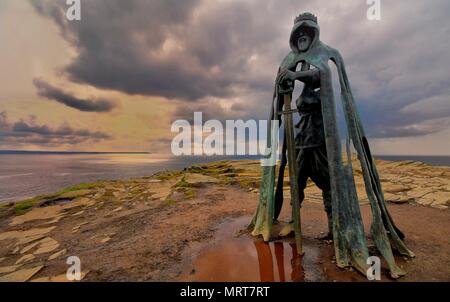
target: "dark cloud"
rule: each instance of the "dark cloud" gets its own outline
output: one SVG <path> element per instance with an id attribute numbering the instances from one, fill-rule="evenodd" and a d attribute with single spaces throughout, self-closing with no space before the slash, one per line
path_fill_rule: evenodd
<path id="1" fill-rule="evenodd" d="M 63 35 L 77 50 L 78 56 L 65 70 L 72 81 L 89 84 L 101 88 L 118 90 L 130 94 L 141 94 L 194 101 L 208 96 L 227 97 L 234 94 L 239 87 L 250 87 L 267 90 L 267 82 L 272 83 L 274 66 L 273 53 L 280 59 L 287 50 L 280 50 L 279 45 L 288 45 L 281 41 L 281 24 L 273 26 L 271 19 L 275 11 L 284 11 L 275 7 L 274 3 L 259 4 L 260 16 L 255 17 L 256 1 L 215 3 L 210 1 L 173 1 L 159 0 L 155 1 L 137 0 L 125 1 L 117 0 L 84 2 L 82 6 L 82 22 L 68 22 L 65 17 L 66 5 L 62 2 L 36 0 L 31 2 L 40 13 L 53 19 Z M 267 72 L 255 74 L 251 69 L 257 65 L 258 56 L 261 61 L 267 60 L 270 65 L 263 68 Z M 255 54 L 254 60 L 249 59 Z"/>
<path id="2" fill-rule="evenodd" d="M 105 100 L 85 100 L 77 98 L 71 95 L 66 93 L 59 89 L 39 79 L 35 79 L 33 83 L 38 90 L 38 95 L 65 105 L 72 108 L 77 109 L 84 112 L 109 112 L 116 106 L 114 102 Z"/>
<path id="3" fill-rule="evenodd" d="M 414 124 L 410 124 L 406 126 L 393 127 L 389 127 L 388 131 L 385 127 L 379 126 L 375 127 L 372 131 L 372 138 L 380 138 L 393 137 L 397 138 L 408 137 L 416 137 L 434 133 L 444 130 L 450 126 L 450 119 L 439 119 L 437 120 L 431 120 L 424 123 Z"/>
<path id="4" fill-rule="evenodd" d="M 75 129 L 68 125 L 64 124 L 57 128 L 52 128 L 46 125 L 38 125 L 35 120 L 35 117 L 30 116 L 27 121 L 23 120 L 15 122 L 9 122 L 7 116 L 6 112 L 0 112 L 0 143 L 7 145 L 12 145 L 16 146 L 21 145 L 36 145 L 50 147 L 55 147 L 65 145 L 74 145 L 89 141 L 96 142 L 113 138 L 108 134 L 102 132 L 83 129 Z"/>
<path id="5" fill-rule="evenodd" d="M 201 0 L 172 1 L 120 0 L 86 1 L 82 2 L 82 22 L 68 22 L 65 17 L 66 1 L 30 0 L 38 12 L 53 19 L 58 26 L 64 38 L 76 48 L 78 55 L 65 70 L 71 80 L 100 88 L 118 90 L 126 93 L 165 97 L 195 103 L 180 105 L 173 118 L 193 116 L 193 110 L 204 110 L 205 116 L 220 119 L 235 117 L 266 118 L 272 92 L 273 82 L 278 65 L 288 50 L 288 38 L 294 17 L 305 9 L 318 15 L 321 28 L 321 37 L 324 42 L 340 50 L 346 62 L 350 79 L 367 133 L 373 137 L 417 136 L 440 131 L 439 119 L 450 117 L 449 109 L 432 112 L 428 110 L 404 110 L 417 103 L 425 109 L 429 99 L 449 100 L 450 79 L 448 65 L 450 61 L 450 26 L 447 15 L 450 8 L 450 2 L 446 0 L 424 1 L 382 1 L 382 20 L 378 22 L 366 20 L 366 1 L 284 0 L 213 1 Z M 234 99 L 231 107 L 223 106 L 223 99 Z M 428 122 L 426 131 L 416 125 Z M 450 106 L 440 101 L 440 106 Z"/>
<path id="6" fill-rule="evenodd" d="M 239 119 L 246 120 L 255 118 L 255 116 L 262 116 L 267 118 L 268 114 L 268 110 L 267 106 L 257 106 L 252 102 L 241 102 L 238 100 L 229 104 L 224 104 L 214 99 L 210 99 L 205 99 L 199 100 L 196 102 L 176 102 L 176 107 L 172 115 L 172 120 L 186 120 L 193 124 L 194 114 L 196 112 L 201 112 L 202 114 L 203 121 L 215 119 L 223 122 L 227 120 L 235 120 Z M 243 99 L 247 99 L 244 95 Z M 249 100 L 252 96 L 248 96 Z"/>

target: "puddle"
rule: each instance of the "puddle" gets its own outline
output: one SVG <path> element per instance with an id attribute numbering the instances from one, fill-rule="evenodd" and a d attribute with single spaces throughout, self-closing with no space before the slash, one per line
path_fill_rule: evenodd
<path id="1" fill-rule="evenodd" d="M 71 202 L 75 199 L 73 198 L 55 198 L 57 199 L 53 199 L 47 200 L 39 204 L 39 207 L 45 207 L 57 205 L 66 204 Z"/>
<path id="2" fill-rule="evenodd" d="M 319 263 L 319 245 L 309 238 L 305 238 L 303 248 L 305 253 L 300 257 L 296 252 L 295 242 L 288 240 L 266 243 L 247 234 L 238 236 L 239 231 L 244 229 L 252 218 L 247 216 L 220 224 L 213 243 L 200 247 L 193 247 L 190 254 L 193 254 L 190 265 L 186 268 L 185 273 L 180 277 L 180 281 L 196 281 L 219 282 L 233 281 L 240 282 L 282 282 L 327 281 L 322 273 L 322 268 Z"/>

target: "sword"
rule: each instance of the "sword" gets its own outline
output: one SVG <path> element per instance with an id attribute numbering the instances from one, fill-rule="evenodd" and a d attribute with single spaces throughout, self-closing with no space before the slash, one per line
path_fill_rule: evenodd
<path id="1" fill-rule="evenodd" d="M 290 186 L 292 209 L 292 216 L 294 227 L 296 247 L 299 255 L 303 255 L 301 223 L 301 217 L 299 201 L 299 192 L 297 175 L 296 158 L 294 135 L 294 128 L 292 112 L 296 111 L 291 109 L 292 93 L 287 91 L 284 95 L 284 109 L 283 113 L 285 118 L 285 131 L 287 146 L 287 155 L 289 172 Z M 301 70 L 304 71 L 309 70 L 310 66 L 309 64 L 303 62 Z"/>

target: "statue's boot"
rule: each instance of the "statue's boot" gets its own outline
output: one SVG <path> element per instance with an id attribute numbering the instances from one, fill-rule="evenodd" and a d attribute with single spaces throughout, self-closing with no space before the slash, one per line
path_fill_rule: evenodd
<path id="1" fill-rule="evenodd" d="M 292 221 L 285 226 L 283 228 L 279 233 L 279 237 L 291 237 L 295 235 L 294 225 Z"/>

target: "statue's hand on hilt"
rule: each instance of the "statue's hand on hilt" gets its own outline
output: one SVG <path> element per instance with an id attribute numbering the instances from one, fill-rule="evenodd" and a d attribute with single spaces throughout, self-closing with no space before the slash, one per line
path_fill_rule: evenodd
<path id="1" fill-rule="evenodd" d="M 282 94 L 292 93 L 294 89 L 295 81 L 297 80 L 302 82 L 306 85 L 313 85 L 314 87 L 318 86 L 320 76 L 318 68 L 313 70 L 301 71 L 294 72 L 290 70 L 283 71 L 278 77 L 279 81 L 278 80 L 279 86 L 279 92 Z"/>
<path id="2" fill-rule="evenodd" d="M 278 92 L 281 94 L 290 94 L 293 92 L 295 83 L 294 72 L 293 72 L 289 70 L 284 70 L 286 71 L 281 72 L 278 77 L 277 80 L 278 88 Z"/>

